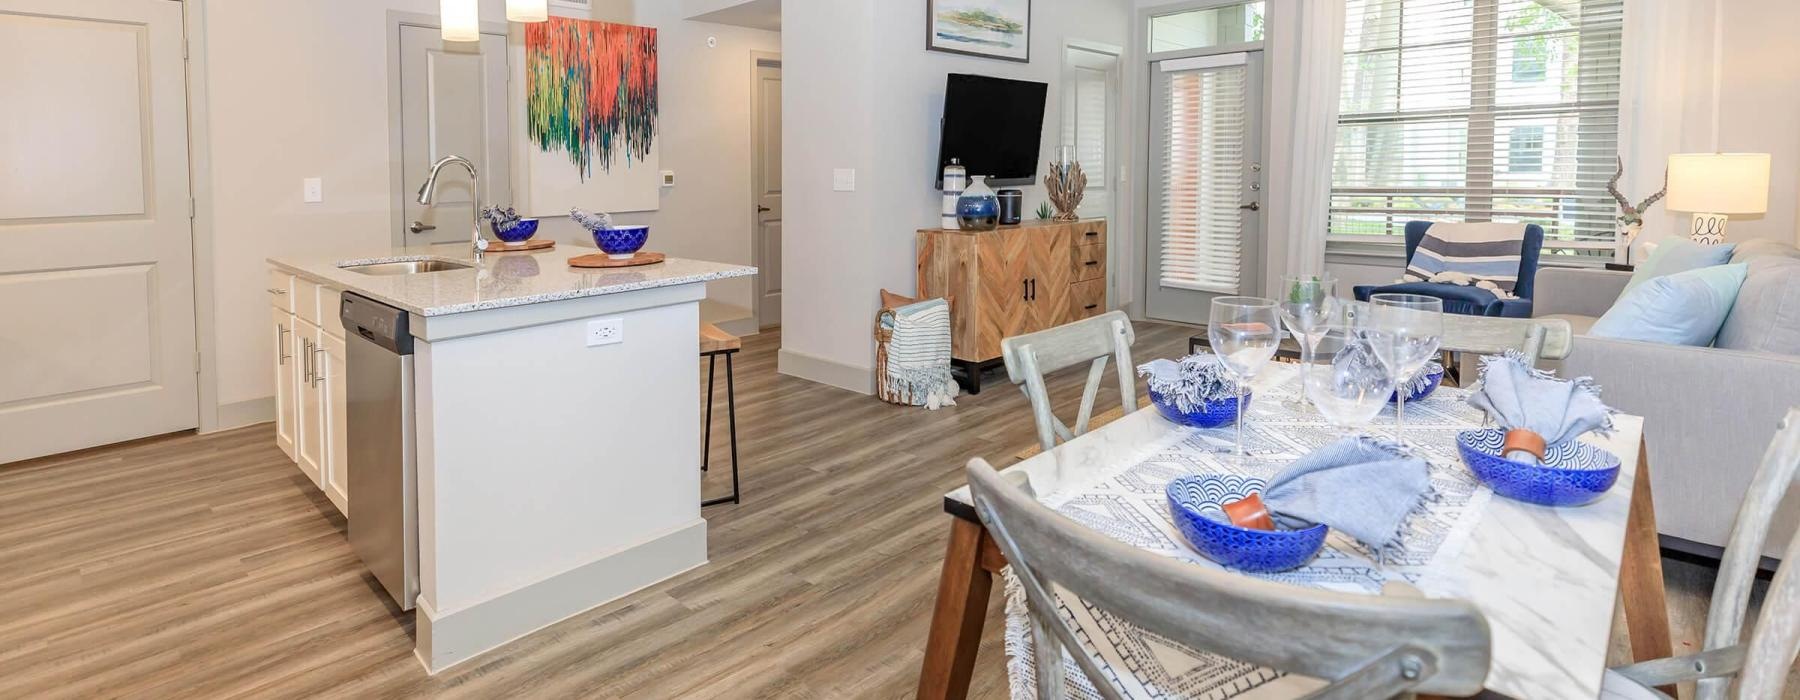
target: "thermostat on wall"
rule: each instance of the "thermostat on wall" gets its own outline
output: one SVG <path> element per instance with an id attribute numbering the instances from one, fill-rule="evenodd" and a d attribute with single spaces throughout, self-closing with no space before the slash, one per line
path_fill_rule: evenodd
<path id="1" fill-rule="evenodd" d="M 665 170 L 661 172 L 661 183 L 663 187 L 674 187 L 676 179 L 674 170 Z"/>

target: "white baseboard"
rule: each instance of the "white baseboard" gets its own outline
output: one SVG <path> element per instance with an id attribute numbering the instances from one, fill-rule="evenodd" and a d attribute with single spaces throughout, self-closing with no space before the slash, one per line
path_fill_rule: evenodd
<path id="1" fill-rule="evenodd" d="M 276 419 L 276 402 L 273 396 L 220 405 L 217 410 L 217 425 L 207 432 L 214 432 L 263 423 L 272 422 Z"/>
<path id="2" fill-rule="evenodd" d="M 639 544 L 616 551 L 588 563 L 471 606 L 449 613 L 435 611 L 422 595 L 417 601 L 415 656 L 432 675 L 546 627 L 707 563 L 705 519 L 699 520 Z"/>
<path id="3" fill-rule="evenodd" d="M 778 352 L 778 372 L 788 375 L 867 395 L 874 395 L 874 369 L 853 366 L 784 348 Z"/>

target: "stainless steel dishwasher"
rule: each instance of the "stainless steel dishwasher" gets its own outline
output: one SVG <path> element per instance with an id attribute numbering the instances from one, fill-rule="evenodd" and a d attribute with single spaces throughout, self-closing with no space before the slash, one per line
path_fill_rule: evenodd
<path id="1" fill-rule="evenodd" d="M 413 609 L 419 590 L 419 571 L 415 432 L 413 339 L 410 333 L 407 312 L 346 291 L 342 297 L 340 313 L 347 341 L 347 432 L 349 487 L 348 536 L 354 550 L 403 611 Z"/>

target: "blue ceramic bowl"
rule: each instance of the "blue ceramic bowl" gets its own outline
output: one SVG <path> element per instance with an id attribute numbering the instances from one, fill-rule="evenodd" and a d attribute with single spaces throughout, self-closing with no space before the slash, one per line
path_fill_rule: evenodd
<path id="1" fill-rule="evenodd" d="M 635 226 L 619 226 L 609 229 L 590 229 L 596 244 L 603 252 L 616 259 L 630 258 L 643 248 L 647 240 L 650 227 L 645 224 Z"/>
<path id="2" fill-rule="evenodd" d="M 1329 528 L 1322 524 L 1299 530 L 1252 530 L 1230 524 L 1223 511 L 1223 504 L 1241 499 L 1253 493 L 1260 493 L 1266 483 L 1262 479 L 1232 475 L 1192 475 L 1177 478 L 1168 484 L 1166 492 L 1173 521 L 1186 539 L 1200 554 L 1224 566 L 1248 572 L 1278 572 L 1296 568 L 1310 561 L 1323 547 Z"/>
<path id="3" fill-rule="evenodd" d="M 539 225 L 539 219 L 519 219 L 505 227 L 491 224 L 491 228 L 496 238 L 505 243 L 519 243 L 531 239 L 535 234 Z"/>
<path id="4" fill-rule="evenodd" d="M 1620 459 L 1611 453 L 1586 443 L 1571 441 L 1548 446 L 1546 464 L 1536 465 L 1509 460 L 1500 456 L 1506 430 L 1500 428 L 1462 431 L 1458 437 L 1458 447 L 1464 461 L 1476 476 L 1502 496 L 1535 504 L 1553 506 L 1574 506 L 1590 503 L 1605 494 L 1615 484 L 1620 468 Z"/>
<path id="5" fill-rule="evenodd" d="M 1237 400 L 1233 398 L 1218 400 L 1204 404 L 1203 409 L 1185 413 L 1178 409 L 1172 400 L 1151 389 L 1150 397 L 1160 414 L 1170 421 L 1180 425 L 1201 428 L 1217 428 L 1233 424 L 1237 419 Z M 1245 409 L 1249 407 L 1254 392 L 1246 392 L 1244 402 Z"/>
<path id="6" fill-rule="evenodd" d="M 1442 370 L 1426 375 L 1428 383 L 1424 388 L 1406 397 L 1408 403 L 1422 400 L 1430 396 L 1440 386 L 1445 373 Z M 1390 403 L 1397 403 L 1399 399 L 1399 393 L 1397 389 L 1390 399 Z"/>

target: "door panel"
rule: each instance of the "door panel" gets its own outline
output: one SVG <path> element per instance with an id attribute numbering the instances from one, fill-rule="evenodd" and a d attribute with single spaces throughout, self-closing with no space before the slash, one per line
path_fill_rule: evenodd
<path id="1" fill-rule="evenodd" d="M 1231 295 L 1261 296 L 1264 241 L 1259 198 L 1261 186 L 1262 51 L 1253 51 L 1164 61 L 1152 67 L 1149 221 L 1146 274 L 1146 314 L 1149 318 L 1204 325 L 1207 321 L 1212 297 Z"/>
<path id="2" fill-rule="evenodd" d="M 781 70 L 779 61 L 759 60 L 756 70 L 755 141 L 753 184 L 756 194 L 757 251 L 756 262 L 759 269 L 757 279 L 759 325 L 764 328 L 779 326 L 781 318 L 782 288 L 782 209 Z"/>
<path id="3" fill-rule="evenodd" d="M 1029 275 L 1032 281 L 1029 305 L 1032 313 L 1033 330 L 1040 330 L 1060 325 L 1069 321 L 1071 270 L 1069 263 L 1072 237 L 1069 228 L 1064 227 L 1048 230 L 1036 229 L 1028 237 L 1031 257 Z"/>
<path id="4" fill-rule="evenodd" d="M 317 328 L 303 321 L 296 320 L 295 334 L 298 338 L 296 358 L 302 369 L 298 384 L 298 402 L 297 461 L 300 468 L 316 486 L 323 488 L 327 449 L 325 415 L 316 378 L 322 353 L 319 343 L 321 333 Z"/>
<path id="5" fill-rule="evenodd" d="M 274 365 L 277 410 L 276 433 L 278 447 L 291 459 L 296 459 L 297 379 L 297 362 L 294 345 L 296 340 L 293 330 L 293 316 L 284 309 L 277 307 L 271 309 L 272 325 L 272 338 L 275 349 Z"/>
<path id="6" fill-rule="evenodd" d="M 459 42 L 443 42 L 437 28 L 404 25 L 400 27 L 400 74 L 403 177 L 400 197 L 405 226 L 415 222 L 436 228 L 415 233 L 405 230 L 395 235 L 406 244 L 468 242 L 472 194 L 471 181 L 460 168 L 447 170 L 439 182 L 434 206 L 427 207 L 416 203 L 417 189 L 424 183 L 432 163 L 447 155 L 460 155 L 474 163 L 480 173 L 483 205 L 512 206 L 508 131 L 506 45 L 505 36 L 482 34 L 479 47 Z"/>
<path id="7" fill-rule="evenodd" d="M 976 356 L 962 359 L 984 359 L 999 356 L 1002 338 L 1027 332 L 1033 321 L 1026 300 L 1029 259 L 1027 236 L 1019 229 L 1002 229 L 994 233 L 979 235 L 977 246 L 979 273 L 978 287 L 981 298 L 976 307 L 982 309 Z"/>
<path id="8" fill-rule="evenodd" d="M 328 334 L 320 334 L 323 353 L 319 355 L 318 368 L 323 377 L 316 384 L 321 393 L 320 404 L 326 414 L 321 421 L 324 432 L 323 490 L 342 514 L 348 516 L 347 399 L 346 348 L 344 340 Z"/>
<path id="9" fill-rule="evenodd" d="M 198 417 L 181 3 L 116 0 L 0 0 L 0 67 L 0 73 L 0 185 L 0 309 L 0 463 L 196 427 Z"/>

